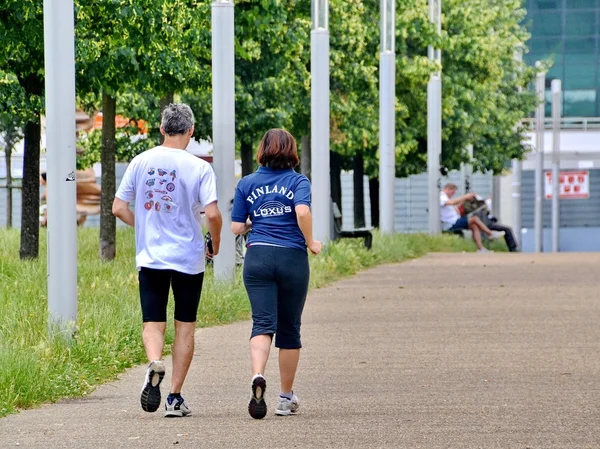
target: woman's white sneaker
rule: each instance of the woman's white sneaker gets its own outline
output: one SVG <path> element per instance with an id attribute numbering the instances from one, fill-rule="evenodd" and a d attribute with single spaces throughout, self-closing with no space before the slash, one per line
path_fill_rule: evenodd
<path id="1" fill-rule="evenodd" d="M 266 403 L 264 399 L 264 395 L 266 388 L 266 379 L 260 374 L 256 374 L 252 379 L 251 385 L 252 391 L 252 395 L 248 407 L 248 411 L 251 417 L 255 419 L 261 419 L 265 417 L 267 413 L 267 408 Z"/>

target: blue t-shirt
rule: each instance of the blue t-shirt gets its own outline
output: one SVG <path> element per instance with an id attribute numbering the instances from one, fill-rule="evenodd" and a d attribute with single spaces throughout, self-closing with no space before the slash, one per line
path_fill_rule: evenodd
<path id="1" fill-rule="evenodd" d="M 232 222 L 245 223 L 249 217 L 252 222 L 252 229 L 248 241 L 248 245 L 259 244 L 266 244 L 306 250 L 306 244 L 305 239 L 298 225 L 295 207 L 302 204 L 310 207 L 311 201 L 311 188 L 309 180 L 303 175 L 297 173 L 292 169 L 274 169 L 267 167 L 260 167 L 256 172 L 241 179 L 237 186 L 234 201 L 232 213 Z"/>

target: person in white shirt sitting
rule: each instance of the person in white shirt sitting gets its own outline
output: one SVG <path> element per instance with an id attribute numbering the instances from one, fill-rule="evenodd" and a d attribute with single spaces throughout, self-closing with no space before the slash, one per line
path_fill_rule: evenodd
<path id="1" fill-rule="evenodd" d="M 478 216 L 474 215 L 470 216 L 461 216 L 457 209 L 457 206 L 476 197 L 476 193 L 468 193 L 459 197 L 453 198 L 458 188 L 454 183 L 447 183 L 440 193 L 440 213 L 443 232 L 451 232 L 470 229 L 472 232 L 472 237 L 480 253 L 489 251 L 483 246 L 481 235 L 482 232 L 487 235 L 489 239 L 497 239 L 504 236 L 504 232 L 500 231 L 492 231 L 486 226 Z"/>

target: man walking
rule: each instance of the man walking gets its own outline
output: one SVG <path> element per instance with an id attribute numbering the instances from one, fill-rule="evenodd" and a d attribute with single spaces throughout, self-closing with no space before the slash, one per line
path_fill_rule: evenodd
<path id="1" fill-rule="evenodd" d="M 208 163 L 185 151 L 194 132 L 194 115 L 188 105 L 171 103 L 162 113 L 161 132 L 164 136 L 164 143 L 135 157 L 127 168 L 113 203 L 113 214 L 127 224 L 136 228 L 136 265 L 139 271 L 139 287 L 143 321 L 143 342 L 150 362 L 141 394 L 141 404 L 144 411 L 153 412 L 159 408 L 161 401 L 160 384 L 166 372 L 162 357 L 167 317 L 167 305 L 170 287 L 172 288 L 175 302 L 174 320 L 175 326 L 175 338 L 172 350 L 173 369 L 170 393 L 165 404 L 165 417 L 180 417 L 192 413 L 180 393 L 193 356 L 195 323 L 202 288 L 205 265 L 204 241 L 200 223 L 197 218 L 199 210 L 204 207 L 208 229 L 212 237 L 212 256 L 219 252 L 222 219 L 217 204 L 216 179 L 213 169 Z M 129 207 L 129 203 L 135 199 L 135 214 Z"/>

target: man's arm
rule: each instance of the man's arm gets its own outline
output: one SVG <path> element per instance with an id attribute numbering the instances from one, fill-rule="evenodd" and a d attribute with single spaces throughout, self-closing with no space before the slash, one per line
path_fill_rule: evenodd
<path id="1" fill-rule="evenodd" d="M 133 227 L 135 224 L 135 218 L 134 213 L 129 207 L 129 202 L 124 201 L 116 197 L 113 202 L 112 211 L 113 215 L 115 216 L 128 225 Z"/>
<path id="2" fill-rule="evenodd" d="M 215 201 L 205 206 L 205 216 L 207 220 L 207 227 L 212 239 L 213 252 L 209 255 L 217 255 L 219 252 L 221 236 L 222 222 L 222 217 L 220 212 L 216 201 Z"/>
<path id="3" fill-rule="evenodd" d="M 448 205 L 459 205 L 465 202 L 466 201 L 474 199 L 477 195 L 474 193 L 469 193 L 455 198 L 451 198 L 446 201 L 445 204 Z"/>

